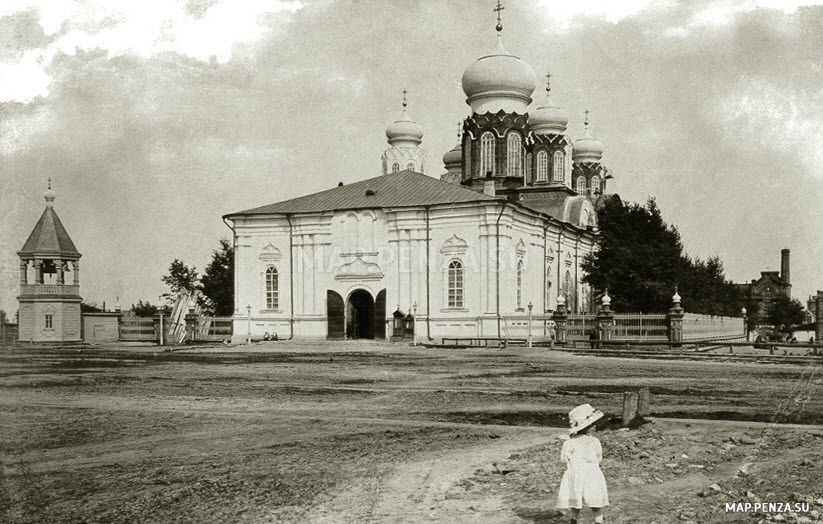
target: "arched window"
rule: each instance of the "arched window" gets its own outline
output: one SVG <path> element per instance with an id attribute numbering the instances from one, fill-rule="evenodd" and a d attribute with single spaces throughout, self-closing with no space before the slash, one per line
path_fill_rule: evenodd
<path id="1" fill-rule="evenodd" d="M 578 194 L 585 194 L 586 190 L 586 181 L 585 176 L 581 176 L 583 175 L 577 177 L 576 182 L 576 190 Z"/>
<path id="2" fill-rule="evenodd" d="M 272 266 L 266 270 L 266 308 L 272 310 L 278 309 L 279 303 L 279 294 L 278 273 L 276 268 Z"/>
<path id="3" fill-rule="evenodd" d="M 522 140 L 520 135 L 516 132 L 510 132 L 507 137 L 507 176 L 512 177 L 523 177 L 522 162 L 523 155 L 522 150 Z"/>
<path id="4" fill-rule="evenodd" d="M 591 186 L 592 194 L 595 195 L 599 194 L 601 191 L 601 180 L 599 176 L 595 175 L 591 180 Z"/>
<path id="5" fill-rule="evenodd" d="M 536 182 L 546 182 L 548 179 L 548 153 L 544 150 L 540 150 L 537 155 L 537 167 Z"/>
<path id="6" fill-rule="evenodd" d="M 487 131 L 481 135 L 480 143 L 481 147 L 480 156 L 480 177 L 485 177 L 488 173 L 495 174 L 495 138 L 492 132 Z"/>
<path id="7" fill-rule="evenodd" d="M 517 264 L 517 271 L 516 294 L 516 309 L 520 310 L 523 309 L 522 302 L 523 264 L 523 260 L 519 260 Z"/>
<path id="8" fill-rule="evenodd" d="M 400 170 L 400 166 L 399 163 L 395 162 L 392 166 L 392 173 L 398 172 Z"/>
<path id="9" fill-rule="evenodd" d="M 559 150 L 554 153 L 553 162 L 553 182 L 565 182 L 565 177 L 564 154 L 562 151 Z"/>
<path id="10" fill-rule="evenodd" d="M 407 170 L 411 171 L 415 171 L 415 167 L 414 163 L 410 162 L 407 166 Z"/>
<path id="11" fill-rule="evenodd" d="M 463 308 L 463 267 L 461 261 L 455 260 L 448 265 L 448 307 L 453 308 Z"/>

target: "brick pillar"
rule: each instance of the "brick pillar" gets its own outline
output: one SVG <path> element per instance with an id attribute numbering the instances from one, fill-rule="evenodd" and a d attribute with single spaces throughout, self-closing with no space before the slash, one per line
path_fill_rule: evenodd
<path id="1" fill-rule="evenodd" d="M 613 327 L 615 322 L 613 313 L 610 307 L 611 298 L 606 290 L 602 299 L 601 304 L 598 310 L 596 318 L 596 324 L 598 347 L 600 346 L 599 342 L 611 340 Z"/>
<path id="2" fill-rule="evenodd" d="M 27 267 L 28 269 L 27 261 L 21 259 L 20 264 L 20 285 L 22 286 L 27 284 Z"/>
<path id="3" fill-rule="evenodd" d="M 552 319 L 555 323 L 556 337 L 556 341 L 564 343 L 566 342 L 566 333 L 567 317 L 568 317 L 566 309 L 565 298 L 561 294 L 557 299 L 557 307 L 552 316 Z"/>
<path id="4" fill-rule="evenodd" d="M 74 285 L 78 286 L 79 284 L 79 272 L 80 270 L 79 261 L 76 260 L 72 262 L 73 268 L 74 281 Z"/>
<path id="5" fill-rule="evenodd" d="M 64 285 L 64 274 L 65 262 L 61 260 L 55 260 L 56 274 L 56 281 L 58 285 Z"/>
<path id="6" fill-rule="evenodd" d="M 42 261 L 39 259 L 35 259 L 34 263 L 35 271 L 35 284 L 43 284 Z"/>
<path id="7" fill-rule="evenodd" d="M 673 306 L 669 310 L 667 317 L 669 327 L 668 332 L 668 337 L 670 342 L 682 342 L 682 334 L 684 313 L 685 313 L 681 305 L 681 298 L 676 289 L 675 295 L 672 297 L 673 301 Z"/>

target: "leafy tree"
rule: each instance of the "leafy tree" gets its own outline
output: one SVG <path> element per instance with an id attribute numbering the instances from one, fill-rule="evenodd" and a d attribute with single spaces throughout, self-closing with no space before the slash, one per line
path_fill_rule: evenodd
<path id="1" fill-rule="evenodd" d="M 212 309 L 217 316 L 230 316 L 234 310 L 234 249 L 228 239 L 220 239 L 220 249 L 214 250 L 211 262 L 207 265 L 201 278 L 201 282 L 204 299 L 202 303 Z"/>
<path id="2" fill-rule="evenodd" d="M 780 294 L 772 300 L 769 309 L 768 322 L 775 327 L 776 331 L 782 330 L 787 331 L 793 326 L 801 324 L 805 321 L 804 306 L 799 300 Z"/>
<path id="3" fill-rule="evenodd" d="M 81 312 L 88 313 L 103 312 L 104 310 L 100 307 L 97 306 L 96 302 L 87 303 L 85 302 L 81 302 Z"/>
<path id="4" fill-rule="evenodd" d="M 195 266 L 188 266 L 182 261 L 175 258 L 169 267 L 169 273 L 162 277 L 162 281 L 169 287 L 169 292 L 163 294 L 162 296 L 168 300 L 174 300 L 180 293 L 192 293 L 200 288 L 198 280 L 198 275 Z"/>
<path id="5" fill-rule="evenodd" d="M 6 324 L 8 321 L 6 312 L 4 310 L 0 310 L 0 324 Z"/>
<path id="6" fill-rule="evenodd" d="M 132 304 L 130 310 L 135 316 L 140 317 L 152 317 L 157 314 L 159 310 L 157 306 L 153 305 L 148 301 L 144 302 L 140 299 L 137 304 Z"/>
<path id="7" fill-rule="evenodd" d="M 722 262 L 715 256 L 705 261 L 691 259 L 685 254 L 679 232 L 675 226 L 666 224 L 654 199 L 650 198 L 644 206 L 637 204 L 626 204 L 617 199 L 609 199 L 598 212 L 600 227 L 599 249 L 585 257 L 582 267 L 587 272 L 583 280 L 598 290 L 608 289 L 613 300 L 611 305 L 618 311 L 647 312 L 666 312 L 672 305 L 671 299 L 676 287 L 683 298 L 683 306 L 688 312 L 711 314 L 739 315 L 742 302 L 739 291 L 724 277 Z"/>

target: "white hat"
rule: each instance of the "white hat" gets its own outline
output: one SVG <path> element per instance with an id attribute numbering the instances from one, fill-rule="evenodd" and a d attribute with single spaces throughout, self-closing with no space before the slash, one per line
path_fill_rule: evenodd
<path id="1" fill-rule="evenodd" d="M 572 435 L 588 427 L 604 416 L 603 412 L 596 410 L 589 404 L 583 404 L 576 407 L 569 412 L 570 429 L 569 432 Z"/>

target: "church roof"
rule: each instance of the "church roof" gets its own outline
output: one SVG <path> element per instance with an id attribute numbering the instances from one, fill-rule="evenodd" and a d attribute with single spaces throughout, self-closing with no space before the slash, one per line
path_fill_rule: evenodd
<path id="1" fill-rule="evenodd" d="M 56 213 L 52 207 L 47 206 L 18 255 L 53 255 L 75 257 L 80 257 L 80 255 Z"/>
<path id="2" fill-rule="evenodd" d="M 388 174 L 296 198 L 226 215 L 224 219 L 248 215 L 283 214 L 319 212 L 347 209 L 357 209 L 424 206 L 431 205 L 488 201 L 498 201 L 498 199 L 458 185 L 445 182 L 420 173 L 406 170 L 395 173 Z"/>

